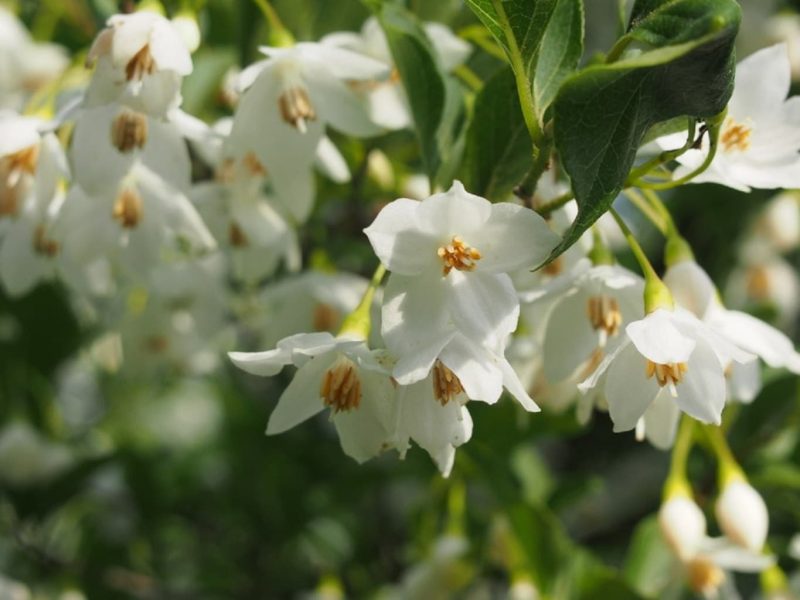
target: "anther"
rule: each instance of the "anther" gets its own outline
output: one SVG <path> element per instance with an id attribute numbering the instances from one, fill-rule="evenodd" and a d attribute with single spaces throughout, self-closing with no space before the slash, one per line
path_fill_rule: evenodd
<path id="1" fill-rule="evenodd" d="M 443 406 L 455 398 L 464 391 L 461 383 L 457 376 L 447 367 L 441 361 L 437 360 L 434 365 L 432 372 L 434 398 Z"/>
<path id="2" fill-rule="evenodd" d="M 622 316 L 620 312 L 618 302 L 613 298 L 607 295 L 597 295 L 589 298 L 587 305 L 587 314 L 593 328 L 600 333 L 600 346 L 604 347 L 608 337 L 612 337 L 617 334 L 622 323 Z"/>
<path id="3" fill-rule="evenodd" d="M 126 108 L 124 108 L 113 120 L 111 133 L 112 143 L 120 152 L 125 153 L 131 152 L 135 149 L 140 149 L 146 144 L 148 133 L 148 122 L 146 116 L 142 114 Z"/>
<path id="4" fill-rule="evenodd" d="M 661 387 L 669 386 L 671 395 L 675 398 L 677 395 L 676 385 L 682 381 L 684 375 L 688 369 L 687 364 L 683 362 L 677 363 L 659 364 L 647 359 L 646 368 L 646 374 L 648 379 L 655 376 L 658 383 Z"/>
<path id="5" fill-rule="evenodd" d="M 443 263 L 443 275 L 446 276 L 453 269 L 464 271 L 471 271 L 475 269 L 477 261 L 482 257 L 478 250 L 469 246 L 458 236 L 454 236 L 449 244 L 438 248 L 437 254 Z"/>
<path id="6" fill-rule="evenodd" d="M 344 356 L 339 356 L 332 366 L 327 370 L 323 376 L 320 388 L 320 394 L 325 404 L 331 408 L 335 413 L 357 409 L 360 404 L 362 395 L 361 390 L 361 385 L 356 366 L 351 360 Z"/>
<path id="7" fill-rule="evenodd" d="M 307 131 L 306 122 L 316 120 L 317 116 L 316 112 L 311 102 L 306 89 L 298 86 L 286 89 L 280 96 L 278 100 L 279 109 L 283 120 L 294 127 L 303 134 Z"/>
<path id="8" fill-rule="evenodd" d="M 141 220 L 143 212 L 143 203 L 141 197 L 135 189 L 130 187 L 125 187 L 118 195 L 113 207 L 112 217 L 118 221 L 123 228 L 130 229 L 135 228 Z"/>
<path id="9" fill-rule="evenodd" d="M 126 77 L 128 81 L 139 81 L 146 75 L 152 74 L 156 68 L 155 60 L 150 52 L 149 45 L 146 44 L 132 57 L 125 67 Z"/>

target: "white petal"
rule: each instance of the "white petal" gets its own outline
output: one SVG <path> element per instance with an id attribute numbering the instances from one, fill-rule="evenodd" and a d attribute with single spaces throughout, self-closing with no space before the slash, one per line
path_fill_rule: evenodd
<path id="1" fill-rule="evenodd" d="M 778 368 L 785 367 L 795 373 L 800 373 L 800 354 L 796 351 L 792 342 L 787 336 L 775 328 L 760 320 L 743 312 L 727 310 L 716 314 L 711 326 L 738 346 L 761 357 L 769 366 Z"/>
<path id="2" fill-rule="evenodd" d="M 750 484 L 743 480 L 733 480 L 725 486 L 715 505 L 715 513 L 720 527 L 725 535 L 730 539 L 741 546 L 755 553 L 761 552 L 764 548 L 768 532 L 769 518 L 767 508 L 763 498 Z"/>
<path id="3" fill-rule="evenodd" d="M 486 199 L 467 192 L 459 181 L 454 181 L 453 186 L 447 192 L 435 194 L 423 200 L 417 213 L 417 220 L 420 227 L 429 232 L 443 238 L 441 242 L 449 242 L 452 236 L 462 236 L 465 243 L 471 245 L 469 235 L 480 231 L 492 215 L 492 206 Z"/>
<path id="4" fill-rule="evenodd" d="M 332 141 L 327 136 L 323 136 L 320 141 L 316 151 L 315 165 L 320 172 L 333 181 L 337 183 L 345 183 L 349 181 L 351 176 L 349 168 L 344 158 Z"/>
<path id="5" fill-rule="evenodd" d="M 502 394 L 503 384 L 503 376 L 496 364 L 496 359 L 491 354 L 481 347 L 470 342 L 461 335 L 456 335 L 442 351 L 439 358 L 459 379 L 468 398 L 494 404 Z"/>
<path id="6" fill-rule="evenodd" d="M 701 550 L 703 554 L 708 556 L 711 560 L 721 568 L 741 572 L 758 572 L 762 571 L 775 563 L 775 557 L 753 552 L 737 545 L 724 537 L 718 538 L 706 538 Z"/>
<path id="7" fill-rule="evenodd" d="M 418 213 L 421 206 L 420 202 L 406 199 L 398 199 L 385 206 L 379 213 L 371 225 L 364 230 L 377 256 L 390 271 L 402 275 L 415 275 L 424 271 L 436 271 L 441 269 L 441 261 L 437 255 L 438 245 L 437 240 L 429 233 L 422 230 L 418 223 Z"/>
<path id="8" fill-rule="evenodd" d="M 542 353 L 545 377 L 552 382 L 560 381 L 566 378 L 598 348 L 599 339 L 586 314 L 588 297 L 582 293 L 573 293 L 554 305 L 547 322 Z"/>
<path id="9" fill-rule="evenodd" d="M 309 89 L 311 99 L 322 121 L 329 124 L 335 129 L 343 133 L 358 137 L 368 137 L 377 135 L 384 131 L 371 120 L 367 108 L 358 94 L 345 83 L 322 70 L 316 70 L 308 74 L 306 81 Z"/>
<path id="10" fill-rule="evenodd" d="M 619 432 L 633 429 L 657 395 L 660 389 L 654 378 L 648 379 L 646 375 L 646 361 L 633 344 L 628 344 L 617 354 L 608 368 L 605 387 L 605 393 L 608 403 L 610 416 L 614 424 L 614 431 Z"/>
<path id="11" fill-rule="evenodd" d="M 460 332 L 473 341 L 485 346 L 499 355 L 503 354 L 509 336 L 517 327 L 520 307 L 509 275 L 476 272 L 466 273 L 454 270 L 445 279 L 444 285 L 449 285 L 447 298 L 453 322 Z"/>
<path id="12" fill-rule="evenodd" d="M 508 361 L 501 357 L 498 364 L 503 376 L 503 384 L 506 389 L 520 404 L 527 412 L 540 412 L 540 408 L 529 395 L 516 372 Z"/>
<path id="13" fill-rule="evenodd" d="M 442 66 L 445 71 L 451 71 L 466 61 L 472 51 L 471 47 L 467 42 L 455 35 L 449 27 L 435 22 L 429 22 L 424 24 L 425 31 L 433 46 L 435 51 L 439 58 Z"/>
<path id="14" fill-rule="evenodd" d="M 791 71 L 786 44 L 778 44 L 753 53 L 737 65 L 735 88 L 729 107 L 729 113 L 738 120 L 749 118 L 756 120 L 763 115 L 767 115 L 778 109 L 788 95 L 790 85 Z"/>
<path id="15" fill-rule="evenodd" d="M 262 376 L 273 376 L 282 370 L 283 366 L 297 362 L 298 357 L 311 357 L 326 353 L 335 348 L 337 344 L 335 339 L 329 332 L 319 332 L 317 333 L 301 333 L 280 340 L 275 349 L 261 352 L 230 352 L 228 356 L 236 366 L 249 373 Z"/>
<path id="16" fill-rule="evenodd" d="M 711 305 L 716 302 L 717 290 L 707 273 L 695 261 L 687 260 L 679 263 L 668 268 L 662 281 L 669 287 L 677 304 L 688 310 L 698 317 L 702 319 Z"/>
<path id="17" fill-rule="evenodd" d="M 149 40 L 151 54 L 159 70 L 170 70 L 184 76 L 189 75 L 192 71 L 192 62 L 189 50 L 174 25 L 166 20 L 160 20 L 154 23 Z"/>
<path id="18" fill-rule="evenodd" d="M 11 229 L 0 242 L 0 278 L 8 295 L 14 297 L 21 296 L 30 291 L 43 276 L 47 269 L 47 260 L 36 253 L 33 249 L 35 224 L 24 216 L 20 216 L 16 221 Z"/>
<path id="19" fill-rule="evenodd" d="M 384 63 L 358 53 L 343 48 L 315 43 L 301 42 L 296 47 L 303 57 L 316 62 L 318 66 L 334 77 L 343 80 L 366 80 L 375 79 L 379 80 L 388 77 L 391 69 Z"/>
<path id="20" fill-rule="evenodd" d="M 645 413 L 644 417 L 646 438 L 657 448 L 663 450 L 669 450 L 673 445 L 681 413 L 675 401 L 671 396 L 667 388 L 662 388 Z"/>
<path id="21" fill-rule="evenodd" d="M 324 408 L 324 403 L 320 392 L 320 388 L 324 372 L 330 367 L 337 358 L 336 353 L 331 353 L 313 358 L 296 372 L 293 379 L 281 396 L 275 409 L 270 416 L 266 431 L 267 435 L 275 435 L 288 430 L 318 413 Z"/>
<path id="22" fill-rule="evenodd" d="M 375 124 L 386 129 L 395 130 L 409 128 L 413 123 L 407 98 L 401 84 L 394 81 L 388 81 L 376 84 L 366 94 L 367 109 L 370 117 Z"/>
<path id="23" fill-rule="evenodd" d="M 730 399 L 736 401 L 744 403 L 750 403 L 756 398 L 762 387 L 761 371 L 761 367 L 758 361 L 750 361 L 752 362 L 742 364 L 736 363 L 732 363 L 730 367 L 730 372 L 728 380 L 728 394 Z"/>
<path id="24" fill-rule="evenodd" d="M 389 278 L 385 289 L 382 310 L 382 335 L 388 349 L 398 360 L 393 373 L 398 382 L 405 384 L 420 380 L 426 376 L 442 349 L 456 334 L 447 309 L 445 288 L 441 283 L 441 278 L 436 274 L 432 277 L 408 277 L 392 274 Z"/>
<path id="25" fill-rule="evenodd" d="M 677 395 L 676 402 L 681 409 L 691 416 L 705 423 L 719 424 L 726 399 L 726 388 L 724 372 L 712 348 L 704 340 L 698 340 L 682 380 L 676 385 Z"/>
<path id="26" fill-rule="evenodd" d="M 362 386 L 362 398 L 360 406 L 356 409 L 337 413 L 333 416 L 333 421 L 339 435 L 341 445 L 345 453 L 361 463 L 377 455 L 389 439 L 393 422 L 394 389 L 389 377 L 366 373 L 359 369 L 359 375 Z"/>
<path id="27" fill-rule="evenodd" d="M 540 265 L 550 254 L 560 240 L 559 236 L 553 232 L 541 216 L 527 208 L 509 203 L 499 203 L 491 206 L 491 214 L 487 221 L 480 225 L 480 229 L 469 234 L 468 243 L 480 251 L 482 257 L 478 262 L 478 269 L 493 272 L 508 272 L 519 269 L 532 269 Z"/>
<path id="28" fill-rule="evenodd" d="M 686 362 L 694 349 L 695 341 L 685 335 L 677 328 L 673 312 L 663 309 L 659 309 L 647 315 L 644 319 L 630 323 L 626 328 L 626 333 L 641 354 L 656 364 L 666 364 Z"/>

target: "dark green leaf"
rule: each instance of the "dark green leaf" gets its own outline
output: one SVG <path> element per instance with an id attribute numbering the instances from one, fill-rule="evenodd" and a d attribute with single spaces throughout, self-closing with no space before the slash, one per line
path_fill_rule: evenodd
<path id="1" fill-rule="evenodd" d="M 476 97 L 471 122 L 468 130 L 464 166 L 464 178 L 470 191 L 496 201 L 504 198 L 520 182 L 532 165 L 529 135 L 521 112 L 513 74 L 510 69 L 503 69 L 488 81 Z"/>
<path id="2" fill-rule="evenodd" d="M 494 36 L 506 52 L 513 66 L 517 53 L 530 80 L 538 47 L 558 0 L 504 0 L 500 2 L 504 15 L 497 12 L 494 0 L 467 0 L 468 5 Z M 509 38 L 509 32 L 513 37 Z"/>
<path id="3" fill-rule="evenodd" d="M 583 52 L 584 22 L 583 0 L 558 0 L 543 36 L 533 79 L 533 91 L 539 118 L 543 118 L 545 112 L 554 99 L 562 83 L 577 67 Z"/>
<path id="4" fill-rule="evenodd" d="M 734 0 L 686 0 L 690 3 L 704 3 L 716 7 L 713 19 L 701 18 L 706 27 L 704 36 L 681 44 L 664 46 L 615 63 L 590 66 L 568 79 L 561 88 L 554 103 L 555 140 L 564 167 L 570 177 L 579 208 L 578 217 L 551 256 L 551 260 L 568 248 L 605 212 L 622 189 L 644 135 L 654 124 L 684 115 L 701 118 L 713 116 L 723 110 L 732 92 L 735 67 L 733 45 L 740 19 L 739 7 Z M 657 22 L 649 20 L 648 11 L 640 11 L 641 17 L 648 19 L 649 27 L 655 27 Z M 676 9 L 686 3 L 680 1 L 669 4 Z M 699 27 L 690 27 L 694 33 L 701 31 Z"/>

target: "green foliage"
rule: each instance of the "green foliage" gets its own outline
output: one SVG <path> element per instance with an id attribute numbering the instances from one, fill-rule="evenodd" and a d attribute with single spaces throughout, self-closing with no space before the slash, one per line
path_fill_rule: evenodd
<path id="1" fill-rule="evenodd" d="M 510 69 L 503 69 L 488 80 L 476 97 L 471 121 L 469 125 L 463 168 L 463 174 L 468 190 L 494 201 L 504 199 L 522 179 L 531 167 L 530 139 L 521 113 L 514 76 Z"/>
<path id="2" fill-rule="evenodd" d="M 558 0 L 543 36 L 533 79 L 533 89 L 535 104 L 540 120 L 543 116 L 554 99 L 563 82 L 577 67 L 583 52 L 584 20 L 583 0 Z"/>
<path id="3" fill-rule="evenodd" d="M 734 68 L 733 42 L 738 30 L 740 15 L 738 5 L 732 0 L 688 0 L 684 2 L 637 3 L 628 36 L 650 42 L 679 40 L 681 43 L 659 46 L 615 63 L 589 66 L 567 80 L 559 92 L 554 105 L 555 142 L 565 169 L 570 177 L 579 209 L 578 217 L 550 258 L 555 258 L 574 243 L 609 207 L 624 186 L 638 148 L 645 134 L 654 124 L 680 116 L 711 117 L 723 110 L 732 92 Z M 683 10 L 687 7 L 709 8 L 692 12 Z M 680 19 L 682 30 L 677 32 L 674 25 Z M 682 32 L 692 32 L 693 38 L 687 39 Z M 681 20 L 693 14 L 695 19 Z"/>

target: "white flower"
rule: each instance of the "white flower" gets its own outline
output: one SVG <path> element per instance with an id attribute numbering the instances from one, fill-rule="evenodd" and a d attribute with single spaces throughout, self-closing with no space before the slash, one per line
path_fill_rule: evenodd
<path id="1" fill-rule="evenodd" d="M 641 320 L 630 323 L 625 329 L 626 338 L 614 352 L 606 357 L 592 376 L 579 386 L 585 392 L 601 384 L 606 397 L 615 432 L 633 429 L 649 409 L 672 413 L 668 422 L 673 424 L 667 433 L 674 434 L 674 424 L 677 420 L 677 408 L 702 422 L 719 424 L 726 397 L 725 369 L 731 361 L 748 362 L 753 356 L 739 349 L 714 332 L 686 310 L 677 308 L 673 311 L 662 308 L 650 313 Z"/>
<path id="2" fill-rule="evenodd" d="M 326 35 L 320 40 L 321 44 L 347 49 L 378 60 L 392 69 L 392 76 L 384 81 L 370 82 L 355 86 L 356 90 L 365 96 L 370 117 L 376 124 L 389 129 L 400 129 L 412 126 L 412 120 L 407 98 L 401 81 L 394 68 L 394 62 L 383 30 L 375 17 L 370 17 L 363 24 L 360 33 L 346 32 L 338 32 Z M 437 23 L 425 23 L 423 26 L 443 70 L 452 71 L 466 60 L 472 49 L 468 43 L 454 35 L 448 27 Z"/>
<path id="3" fill-rule="evenodd" d="M 20 108 L 24 95 L 32 93 L 42 86 L 58 77 L 69 64 L 68 58 L 63 48 L 54 44 L 34 42 L 28 32 L 14 14 L 7 9 L 4 5 L 0 5 L 0 107 Z"/>
<path id="4" fill-rule="evenodd" d="M 643 281 L 639 276 L 621 266 L 613 265 L 592 266 L 588 260 L 584 259 L 566 274 L 535 292 L 536 302 L 552 302 L 544 320 L 535 324 L 544 330 L 542 353 L 544 373 L 548 380 L 556 382 L 567 378 L 580 366 L 599 352 L 604 352 L 608 343 L 615 345 L 625 324 L 643 318 Z M 523 302 L 531 295 L 522 293 L 521 298 Z"/>
<path id="5" fill-rule="evenodd" d="M 426 377 L 438 358 L 460 378 L 469 398 L 494 402 L 504 385 L 522 389 L 521 384 L 503 356 L 508 337 L 516 328 L 519 306 L 508 271 L 535 266 L 545 259 L 558 238 L 535 212 L 509 203 L 491 204 L 483 198 L 467 193 L 458 181 L 448 192 L 434 195 L 421 202 L 401 198 L 387 205 L 365 231 L 379 259 L 392 272 L 386 287 L 382 315 L 383 319 L 382 334 L 389 350 L 398 358 L 393 374 L 400 383 L 409 384 Z M 523 389 L 518 399 L 530 407 L 532 403 Z M 479 369 L 486 372 L 481 378 L 476 376 Z"/>
<path id="6" fill-rule="evenodd" d="M 756 220 L 753 233 L 759 242 L 770 245 L 777 251 L 783 253 L 791 251 L 800 245 L 800 196 L 795 190 L 778 194 L 767 203 Z"/>
<path id="7" fill-rule="evenodd" d="M 664 538 L 684 568 L 688 584 L 693 591 L 710 599 L 718 597 L 719 591 L 726 579 L 725 570 L 745 572 L 759 572 L 774 564 L 774 557 L 764 555 L 757 551 L 748 550 L 733 543 L 725 537 L 717 538 L 708 537 L 706 533 L 706 519 L 699 507 L 688 497 L 680 495 L 668 499 L 662 506 L 659 513 L 659 524 Z"/>
<path id="8" fill-rule="evenodd" d="M 216 181 L 205 182 L 195 185 L 191 193 L 192 198 L 216 238 L 228 248 L 234 277 L 238 280 L 250 283 L 257 283 L 274 272 L 282 260 L 290 271 L 296 271 L 300 265 L 300 250 L 296 234 L 262 191 L 265 172 L 255 156 L 251 153 L 240 159 L 228 159 L 218 167 Z"/>
<path id="9" fill-rule="evenodd" d="M 112 193 L 105 192 L 98 196 L 89 195 L 78 185 L 72 185 L 60 214 L 57 226 L 60 239 L 64 239 L 64 252 L 75 264 L 86 265 L 99 257 L 105 257 L 138 276 L 145 274 L 157 263 L 164 253 L 207 252 L 217 245 L 186 195 L 166 182 L 142 164 L 137 164 Z"/>
<path id="10" fill-rule="evenodd" d="M 189 189 L 191 170 L 189 154 L 184 140 L 178 127 L 166 120 L 153 117 L 120 104 L 109 105 L 81 110 L 77 115 L 70 152 L 70 157 L 76 182 L 90 194 L 100 194 L 116 188 L 120 182 L 136 165 L 141 164 L 167 182 L 185 192 Z"/>
<path id="11" fill-rule="evenodd" d="M 375 352 L 370 351 L 363 340 L 336 337 L 326 332 L 294 335 L 279 341 L 275 350 L 253 353 L 233 352 L 228 354 L 235 365 L 249 373 L 262 376 L 274 376 L 286 365 L 292 364 L 300 368 L 282 395 L 268 422 L 267 435 L 279 434 L 314 416 L 326 407 L 331 408 L 331 419 L 337 430 L 344 453 L 363 463 L 385 449 L 393 430 L 394 390 L 388 371 L 384 368 Z"/>
<path id="12" fill-rule="evenodd" d="M 425 379 L 407 386 L 400 386 L 397 392 L 397 417 L 392 444 L 404 456 L 408 448 L 410 439 L 426 450 L 437 465 L 443 476 L 448 477 L 453 466 L 456 448 L 471 438 L 473 425 L 471 417 L 465 406 L 468 399 L 458 377 L 441 362 L 437 362 Z"/>
<path id="13" fill-rule="evenodd" d="M 58 187 L 68 171 L 63 151 L 56 136 L 51 133 L 39 133 L 47 124 L 35 119 L 10 115 L 0 119 L 0 185 L 0 220 L 5 216 L 4 234 L 0 239 L 0 280 L 9 295 L 17 296 L 25 294 L 41 280 L 52 276 L 55 272 L 55 259 L 59 253 L 60 245 L 53 233 L 52 226 L 63 200 L 63 194 Z"/>
<path id="14" fill-rule="evenodd" d="M 357 95 L 350 87 L 352 82 L 366 81 L 388 76 L 388 68 L 379 62 L 347 50 L 309 42 L 302 42 L 290 48 L 260 48 L 269 57 L 245 69 L 239 77 L 239 88 L 244 91 L 236 113 L 229 143 L 230 155 L 244 155 L 253 151 L 269 173 L 276 196 L 289 206 L 298 205 L 297 218 L 303 221 L 314 196 L 311 168 L 326 124 L 347 134 L 358 136 L 375 135 L 381 131 L 370 120 Z"/>
<path id="15" fill-rule="evenodd" d="M 760 494 L 746 481 L 737 477 L 726 484 L 715 505 L 715 512 L 720 528 L 727 537 L 737 544 L 753 552 L 757 553 L 763 550 L 767 538 L 769 517 L 766 505 Z"/>
<path id="16" fill-rule="evenodd" d="M 800 279 L 794 267 L 782 257 L 774 253 L 764 256 L 749 256 L 743 257 L 742 263 L 733 270 L 727 282 L 724 292 L 726 303 L 733 307 L 747 309 L 760 308 L 773 310 L 776 314 L 776 322 L 783 327 L 791 327 L 800 307 Z"/>
<path id="17" fill-rule="evenodd" d="M 694 261 L 686 260 L 669 267 L 663 279 L 670 289 L 677 303 L 691 311 L 700 318 L 715 332 L 740 348 L 758 356 L 771 367 L 787 369 L 800 375 L 800 354 L 796 351 L 792 342 L 786 335 L 764 322 L 746 313 L 727 309 L 720 302 L 714 284 L 704 270 Z"/>
<path id="18" fill-rule="evenodd" d="M 800 188 L 800 115 L 797 98 L 787 98 L 791 81 L 790 65 L 785 44 L 779 44 L 754 53 L 737 66 L 734 92 L 729 102 L 727 115 L 720 131 L 717 153 L 708 169 L 693 179 L 694 183 L 713 182 L 744 191 L 754 188 Z M 703 148 L 686 152 L 677 159 L 682 166 L 675 170 L 674 177 L 679 178 L 698 168 L 708 154 L 708 143 L 704 137 Z M 678 148 L 685 140 L 685 134 L 678 134 L 658 139 L 662 149 Z"/>
<path id="19" fill-rule="evenodd" d="M 192 72 L 192 63 L 189 51 L 179 33 L 171 22 L 155 12 L 142 11 L 130 14 L 112 16 L 107 22 L 107 26 L 96 38 L 88 54 L 87 65 L 96 67 L 85 98 L 85 106 L 90 107 L 121 102 L 136 110 L 155 116 L 163 116 L 181 103 L 180 88 L 182 78 Z"/>

